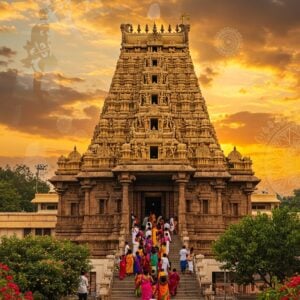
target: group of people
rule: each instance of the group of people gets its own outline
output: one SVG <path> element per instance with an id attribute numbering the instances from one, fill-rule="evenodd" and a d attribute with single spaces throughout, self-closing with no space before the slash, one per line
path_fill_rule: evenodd
<path id="1" fill-rule="evenodd" d="M 180 276 L 176 269 L 171 267 L 171 261 L 169 260 L 170 244 L 172 241 L 172 236 L 177 233 L 177 218 L 171 218 L 165 221 L 161 216 L 157 218 L 154 213 L 150 213 L 149 217 L 145 217 L 141 226 L 136 217 L 132 215 L 132 249 L 127 241 L 125 244 L 124 254 L 120 257 L 119 270 L 119 279 L 122 280 L 127 276 L 135 276 L 134 285 L 135 283 L 135 295 L 143 300 L 149 300 L 153 299 L 162 300 L 169 300 L 171 296 L 175 297 L 180 280 Z M 193 250 L 188 251 L 184 245 L 179 254 L 180 256 L 180 266 L 182 274 L 186 273 L 187 266 L 190 272 L 193 272 Z"/>

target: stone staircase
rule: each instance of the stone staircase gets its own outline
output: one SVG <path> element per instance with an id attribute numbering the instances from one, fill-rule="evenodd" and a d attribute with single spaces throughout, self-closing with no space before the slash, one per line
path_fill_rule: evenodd
<path id="1" fill-rule="evenodd" d="M 111 300 L 135 300 L 140 298 L 135 297 L 134 292 L 134 276 L 128 276 L 123 280 L 119 280 L 117 271 L 115 272 L 111 295 Z M 197 281 L 195 275 L 186 274 L 184 275 L 180 275 L 181 278 L 176 297 L 172 297 L 172 299 L 181 300 L 197 300 L 201 299 L 199 286 Z M 172 242 L 170 245 L 170 250 L 169 257 L 171 264 L 172 269 L 175 268 L 179 271 L 180 270 L 179 257 L 179 252 L 182 246 L 182 244 L 178 236 L 172 236 Z"/>

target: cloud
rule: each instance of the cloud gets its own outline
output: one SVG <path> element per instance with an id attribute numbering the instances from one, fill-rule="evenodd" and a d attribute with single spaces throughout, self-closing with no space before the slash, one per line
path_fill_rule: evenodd
<path id="1" fill-rule="evenodd" d="M 57 79 L 59 82 L 64 83 L 77 83 L 84 82 L 85 80 L 81 78 L 77 77 L 68 77 L 64 75 L 61 73 L 54 73 L 53 75 L 55 79 Z"/>
<path id="2" fill-rule="evenodd" d="M 16 55 L 17 52 L 13 50 L 12 49 L 5 46 L 1 46 L 3 47 L 0 47 L 0 56 L 4 56 L 8 58 L 10 58 L 15 55 Z"/>
<path id="3" fill-rule="evenodd" d="M 210 86 L 212 82 L 214 77 L 218 75 L 218 72 L 214 71 L 211 67 L 206 67 L 202 73 L 200 74 L 199 79 L 200 83 L 205 86 Z"/>
<path id="4" fill-rule="evenodd" d="M 7 32 L 11 32 L 16 31 L 16 27 L 13 25 L 0 25 L 0 33 L 3 32 L 1 33 Z"/>
<path id="5" fill-rule="evenodd" d="M 4 125 L 9 129 L 17 130 L 17 131 L 46 137 L 59 138 L 71 137 L 76 138 L 84 134 L 91 136 L 94 127 L 97 121 L 96 107 L 88 101 L 93 103 L 96 99 L 99 104 L 98 113 L 106 92 L 100 90 L 96 90 L 92 92 L 81 92 L 73 88 L 62 85 L 58 85 L 51 81 L 51 76 L 47 78 L 45 87 L 49 89 L 43 90 L 42 78 L 34 80 L 32 88 L 30 84 L 33 80 L 31 76 L 20 73 L 16 70 L 11 69 L 4 72 L 0 72 L 0 81 L 1 99 L 5 99 L 5 101 L 0 100 L 0 124 Z M 84 103 L 86 107 L 84 110 L 85 115 L 77 115 L 78 108 L 76 107 L 77 103 Z M 67 117 L 71 121 L 67 123 L 64 121 Z M 67 76 L 61 74 L 63 78 Z"/>
<path id="6" fill-rule="evenodd" d="M 234 114 L 227 115 L 222 119 L 215 122 L 214 126 L 216 130 L 218 138 L 221 143 L 230 143 L 242 145 L 257 144 L 257 138 L 261 133 L 264 128 L 267 128 L 269 123 L 275 121 L 276 114 L 270 113 L 254 113 L 247 111 L 242 111 Z"/>

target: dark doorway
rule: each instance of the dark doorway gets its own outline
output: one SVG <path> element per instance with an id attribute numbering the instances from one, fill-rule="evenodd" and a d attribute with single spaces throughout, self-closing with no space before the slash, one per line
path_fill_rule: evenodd
<path id="1" fill-rule="evenodd" d="M 161 197 L 145 197 L 145 215 L 148 216 L 149 216 L 150 212 L 151 212 L 155 213 L 156 217 L 160 216 L 162 214 L 161 209 Z"/>

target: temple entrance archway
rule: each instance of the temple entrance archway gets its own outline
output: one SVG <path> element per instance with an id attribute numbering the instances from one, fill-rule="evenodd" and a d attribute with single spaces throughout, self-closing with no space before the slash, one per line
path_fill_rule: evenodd
<path id="1" fill-rule="evenodd" d="M 162 200 L 161 196 L 145 196 L 145 210 L 144 212 L 145 216 L 149 216 L 151 214 L 149 213 L 153 213 L 157 216 L 163 215 L 162 214 Z"/>

